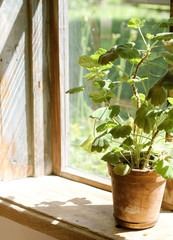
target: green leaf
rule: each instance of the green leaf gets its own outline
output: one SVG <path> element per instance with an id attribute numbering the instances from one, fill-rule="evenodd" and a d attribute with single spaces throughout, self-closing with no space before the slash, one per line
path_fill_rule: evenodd
<path id="1" fill-rule="evenodd" d="M 72 94 L 80 92 L 85 90 L 86 88 L 85 84 L 84 86 L 83 84 L 82 86 L 69 89 L 69 90 L 65 92 L 71 94 Z"/>
<path id="2" fill-rule="evenodd" d="M 143 26 L 145 22 L 145 20 L 143 20 L 141 21 L 140 19 L 136 18 L 131 18 L 133 19 L 129 20 L 128 25 L 128 27 L 133 28 L 138 28 L 141 27 L 139 28 L 143 27 Z"/>
<path id="3" fill-rule="evenodd" d="M 141 93 L 139 93 L 139 97 L 141 102 L 141 104 L 143 104 L 145 100 L 145 95 Z M 131 99 L 132 99 L 133 103 L 133 105 L 136 109 L 137 107 L 137 101 L 135 95 L 133 95 Z"/>
<path id="4" fill-rule="evenodd" d="M 168 109 L 170 109 L 168 112 L 168 119 L 169 117 L 172 121 L 173 119 L 173 110 L 172 106 Z"/>
<path id="5" fill-rule="evenodd" d="M 113 122 L 112 122 L 108 121 L 110 122 L 104 123 L 102 124 L 97 127 L 96 130 L 98 132 L 102 132 L 108 129 L 116 126 L 117 124 Z"/>
<path id="6" fill-rule="evenodd" d="M 91 94 L 90 92 L 89 96 L 93 101 L 97 103 L 106 102 L 106 97 L 107 91 L 106 90 L 102 90 L 100 91 L 91 91 Z"/>
<path id="7" fill-rule="evenodd" d="M 104 120 L 102 121 L 110 120 L 114 117 L 115 117 L 119 114 L 120 110 L 120 106 L 116 105 L 114 105 L 107 107 L 103 107 L 99 108 L 90 115 L 91 118 L 95 118 L 99 120 Z"/>
<path id="8" fill-rule="evenodd" d="M 103 90 L 97 91 L 91 91 L 91 94 L 90 92 L 89 96 L 94 102 L 99 103 L 110 101 L 110 99 L 115 99 L 116 97 L 116 96 L 113 92 L 105 90 L 104 88 Z"/>
<path id="9" fill-rule="evenodd" d="M 147 33 L 146 35 L 147 39 L 151 40 L 152 39 L 154 38 L 154 35 Z"/>
<path id="10" fill-rule="evenodd" d="M 128 138 L 124 140 L 120 146 L 120 147 L 124 145 L 129 146 L 131 146 L 133 143 L 133 139 L 130 137 L 128 137 Z"/>
<path id="11" fill-rule="evenodd" d="M 168 118 L 167 118 L 158 126 L 158 130 L 165 130 L 167 133 L 172 127 L 173 129 L 173 120 Z"/>
<path id="12" fill-rule="evenodd" d="M 139 78 L 134 78 L 136 79 L 133 78 L 128 80 L 127 82 L 130 84 L 134 84 L 135 82 L 138 83 L 136 82 L 141 82 L 147 78 L 140 79 L 142 78 L 137 77 Z"/>
<path id="13" fill-rule="evenodd" d="M 119 55 L 123 58 L 128 59 L 133 59 L 138 57 L 139 55 L 139 51 L 135 48 L 134 47 L 135 44 L 130 42 L 122 45 L 119 45 L 116 50 L 116 51 L 118 54 Z"/>
<path id="14" fill-rule="evenodd" d="M 87 81 L 87 82 L 91 82 L 99 77 L 95 74 L 94 75 L 88 78 Z"/>
<path id="15" fill-rule="evenodd" d="M 173 26 L 173 18 L 172 17 L 166 21 L 159 22 L 159 23 L 153 26 L 154 27 L 167 28 L 170 26 Z"/>
<path id="16" fill-rule="evenodd" d="M 113 138 L 121 138 L 119 137 L 123 138 L 129 135 L 130 134 L 132 129 L 131 126 L 127 125 L 121 126 L 122 125 L 118 125 L 114 127 L 110 132 L 112 134 Z"/>
<path id="17" fill-rule="evenodd" d="M 90 153 L 91 153 L 91 149 L 93 140 L 93 136 L 90 134 L 88 138 L 80 145 L 79 146 L 81 147 L 86 151 Z"/>
<path id="18" fill-rule="evenodd" d="M 149 117 L 147 116 L 148 112 L 152 109 L 150 105 L 146 103 L 143 103 L 139 109 L 138 109 L 136 113 L 136 117 L 134 121 L 135 125 L 136 123 L 138 127 L 143 129 L 144 132 L 148 134 L 153 129 L 155 122 L 155 117 L 151 117 L 151 116 Z"/>
<path id="19" fill-rule="evenodd" d="M 132 64 L 137 64 L 142 60 L 139 58 L 135 58 L 133 59 L 128 59 L 131 63 Z"/>
<path id="20" fill-rule="evenodd" d="M 95 67 L 99 66 L 97 62 L 98 61 L 93 60 L 90 56 L 84 55 L 80 57 L 78 62 L 80 66 L 88 68 Z"/>
<path id="21" fill-rule="evenodd" d="M 108 163 L 113 165 L 119 162 L 119 158 L 117 153 L 113 151 L 112 151 L 110 152 L 109 152 L 102 157 L 101 160 L 102 160 Z"/>
<path id="22" fill-rule="evenodd" d="M 112 138 L 111 134 L 107 134 L 106 132 L 101 135 L 95 138 L 94 142 L 93 140 L 91 151 L 94 152 L 94 151 L 101 152 L 107 149 L 110 145 Z"/>
<path id="23" fill-rule="evenodd" d="M 120 106 L 118 105 L 112 105 L 108 107 L 109 113 L 110 111 L 109 115 L 110 119 L 114 118 L 114 117 L 118 116 L 118 115 L 120 112 Z"/>
<path id="24" fill-rule="evenodd" d="M 110 62 L 114 62 L 119 56 L 117 53 L 117 45 L 114 46 L 114 47 L 109 50 L 105 53 L 100 56 L 98 60 L 98 63 L 101 65 L 106 65 L 110 63 Z"/>
<path id="25" fill-rule="evenodd" d="M 171 135 L 173 134 L 173 133 L 173 127 L 166 132 Z"/>
<path id="26" fill-rule="evenodd" d="M 154 117 L 159 116 L 164 112 L 158 107 L 154 108 L 156 109 L 150 110 L 148 111 L 146 115 L 147 117 L 152 118 L 156 118 Z"/>
<path id="27" fill-rule="evenodd" d="M 133 145 L 133 139 L 130 137 L 129 137 L 123 141 L 120 146 L 121 147 L 126 150 L 131 150 L 131 146 Z"/>
<path id="28" fill-rule="evenodd" d="M 115 165 L 114 169 L 113 169 L 115 174 L 117 175 L 124 176 L 130 173 L 131 171 L 131 169 L 128 164 L 119 163 Z"/>
<path id="29" fill-rule="evenodd" d="M 82 77 L 85 78 L 89 78 L 96 75 L 94 74 L 96 73 L 90 72 L 92 73 L 89 73 Z"/>
<path id="30" fill-rule="evenodd" d="M 167 99 L 172 106 L 173 104 L 173 98 L 169 97 Z"/>
<path id="31" fill-rule="evenodd" d="M 154 84 L 152 88 L 149 91 L 147 97 L 146 95 L 146 100 L 151 100 L 151 104 L 154 104 L 152 105 L 157 106 L 163 104 L 166 98 L 166 94 L 163 88 L 157 83 L 155 84 Z"/>
<path id="32" fill-rule="evenodd" d="M 161 40 L 168 41 L 170 40 L 173 39 L 173 33 L 167 32 L 165 33 L 160 33 L 156 34 L 155 38 L 156 40 L 160 40 L 163 41 Z"/>
<path id="33" fill-rule="evenodd" d="M 112 81 L 108 79 L 109 80 L 98 80 L 93 83 L 94 87 L 97 89 L 102 88 L 106 90 L 112 90 L 116 87 L 115 86 Z"/>
<path id="34" fill-rule="evenodd" d="M 91 56 L 92 59 L 96 61 L 94 62 L 98 62 L 98 60 L 101 55 L 106 53 L 108 51 L 102 48 L 98 48 L 100 49 L 97 51 L 92 55 Z"/>
<path id="35" fill-rule="evenodd" d="M 157 173 L 162 175 L 164 177 L 162 178 L 169 179 L 167 178 L 172 179 L 173 179 L 173 159 L 165 160 L 161 160 L 159 159 L 158 161 L 154 162 L 152 166 L 157 172 Z"/>
<path id="36" fill-rule="evenodd" d="M 109 115 L 108 108 L 106 107 L 103 107 L 99 108 L 93 112 L 90 116 L 90 117 L 95 119 L 95 118 L 99 120 L 103 119 L 101 120 L 105 121 L 103 120 L 109 120 Z"/>
<path id="37" fill-rule="evenodd" d="M 165 52 L 164 58 L 167 63 L 173 65 L 173 54 L 168 52 L 166 54 Z"/>
<path id="38" fill-rule="evenodd" d="M 106 96 L 107 101 L 110 101 L 112 99 L 116 99 L 116 95 L 112 92 L 111 91 L 107 91 Z"/>
<path id="39" fill-rule="evenodd" d="M 173 73 L 171 71 L 167 71 L 166 73 L 159 81 L 160 86 L 161 86 L 167 89 L 173 89 Z"/>

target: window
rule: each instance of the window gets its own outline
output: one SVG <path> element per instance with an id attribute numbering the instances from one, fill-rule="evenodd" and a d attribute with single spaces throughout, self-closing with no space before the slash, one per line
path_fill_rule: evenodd
<path id="1" fill-rule="evenodd" d="M 80 95 L 70 96 L 64 95 L 65 91 L 72 87 L 80 85 L 86 80 L 81 77 L 85 74 L 78 64 L 78 59 L 80 55 L 90 55 L 100 47 L 107 49 L 120 42 L 120 37 L 129 41 L 133 41 L 138 37 L 135 30 L 127 31 L 127 21 L 132 17 L 139 17 L 144 18 L 148 21 L 161 20 L 169 17 L 169 3 L 167 2 L 163 5 L 155 5 L 156 1 L 148 5 L 148 1 L 105 0 L 99 1 L 100 0 L 85 1 L 72 0 L 68 1 L 59 1 L 60 30 L 59 34 L 60 40 L 60 54 L 61 98 L 61 110 L 63 114 L 61 138 L 63 143 L 61 155 L 62 157 L 61 168 L 59 164 L 59 170 L 62 176 L 73 178 L 80 180 L 88 177 L 87 173 L 93 174 L 97 177 L 89 177 L 97 183 L 98 176 L 104 177 L 108 177 L 107 173 L 106 164 L 100 160 L 100 156 L 96 154 L 88 154 L 78 147 L 87 137 L 90 127 L 93 123 L 88 121 L 88 115 L 94 110 L 94 106 L 89 102 L 87 96 Z M 117 92 L 117 101 L 122 101 L 122 109 L 128 108 L 128 90 L 119 88 Z M 123 110 L 120 116 L 127 118 Z M 103 184 L 109 181 L 99 179 Z M 125 64 L 123 61 L 119 64 Z"/>
<path id="2" fill-rule="evenodd" d="M 64 94 L 67 89 L 85 80 L 82 77 L 83 73 L 78 64 L 79 55 L 85 54 L 89 55 L 100 47 L 108 49 L 119 41 L 120 33 L 126 39 L 137 37 L 134 32 L 126 32 L 126 23 L 129 18 L 139 16 L 152 20 L 152 19 L 169 18 L 169 4 L 165 1 L 165 5 L 156 5 L 148 1 L 139 1 L 115 0 L 76 0 L 26 1 L 22 0 L 14 1 L 3 0 L 0 4 L 0 29 L 4 33 L 0 41 L 0 148 L 0 179 L 8 179 L 31 176 L 37 176 L 52 173 L 63 176 L 104 187 L 109 184 L 109 180 L 101 177 L 108 177 L 105 163 L 100 161 L 100 156 L 87 154 L 77 146 L 86 139 L 89 127 L 94 123 L 88 121 L 88 116 L 94 108 L 85 96 L 68 96 Z M 126 96 L 122 89 L 118 89 L 117 95 L 123 106 L 127 106 Z M 8 18 L 8 24 L 3 20 Z M 50 29 L 50 43 L 49 40 L 49 25 Z M 51 11 L 49 15 L 49 6 Z M 87 174 L 95 174 L 94 176 Z"/>

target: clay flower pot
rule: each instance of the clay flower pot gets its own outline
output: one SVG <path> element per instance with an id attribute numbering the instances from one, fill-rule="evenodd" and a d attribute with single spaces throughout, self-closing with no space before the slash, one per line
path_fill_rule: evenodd
<path id="1" fill-rule="evenodd" d="M 108 164 L 108 170 L 111 177 L 112 185 L 113 202 L 114 210 L 114 215 L 115 219 L 119 225 L 129 228 L 134 229 L 144 229 L 149 228 L 155 225 L 158 219 L 161 205 L 165 187 L 166 180 L 154 170 L 141 170 L 135 169 L 131 171 L 129 175 L 121 176 L 115 175 L 113 171 L 114 166 Z"/>

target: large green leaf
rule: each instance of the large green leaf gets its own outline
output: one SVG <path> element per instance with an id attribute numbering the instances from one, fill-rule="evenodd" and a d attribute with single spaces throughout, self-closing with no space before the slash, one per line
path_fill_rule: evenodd
<path id="1" fill-rule="evenodd" d="M 109 114 L 108 107 L 103 107 L 99 108 L 93 112 L 90 116 L 90 117 L 95 119 L 95 118 L 99 120 L 103 119 L 101 120 L 105 121 L 103 120 L 108 120 L 109 118 Z"/>
<path id="2" fill-rule="evenodd" d="M 167 89 L 173 89 L 173 75 L 172 71 L 167 71 L 166 73 L 159 81 L 160 86 L 161 86 Z"/>
<path id="3" fill-rule="evenodd" d="M 173 33 L 167 32 L 163 33 L 160 33 L 156 34 L 155 39 L 158 40 L 163 41 L 161 40 L 168 41 L 170 40 L 173 39 Z"/>
<path id="4" fill-rule="evenodd" d="M 151 100 L 151 104 L 154 104 L 152 105 L 157 106 L 163 104 L 166 98 L 166 94 L 163 88 L 157 83 L 155 84 L 154 84 L 152 88 L 149 91 L 147 97 L 146 95 L 146 100 Z"/>
<path id="5" fill-rule="evenodd" d="M 80 92 L 85 90 L 86 88 L 85 84 L 84 86 L 83 84 L 82 86 L 69 89 L 69 90 L 65 92 L 71 94 L 72 94 Z"/>
<path id="6" fill-rule="evenodd" d="M 173 128 L 173 119 L 167 118 L 158 126 L 158 130 L 165 130 L 167 132 L 171 129 Z"/>
<path id="7" fill-rule="evenodd" d="M 92 144 L 92 146 L 91 151 L 94 152 L 94 151 L 101 152 L 107 149 L 110 145 L 112 139 L 112 135 L 110 134 L 104 133 L 95 138 Z"/>
<path id="8" fill-rule="evenodd" d="M 84 55 L 80 57 L 78 62 L 80 66 L 88 68 L 95 67 L 99 66 L 96 60 L 92 59 L 90 56 Z"/>
<path id="9" fill-rule="evenodd" d="M 147 116 L 148 112 L 152 109 L 150 105 L 151 104 L 145 103 L 143 103 L 139 109 L 138 109 L 136 113 L 136 117 L 134 121 L 137 125 L 138 127 L 143 129 L 146 134 L 151 133 L 149 132 L 153 129 L 155 122 L 155 117 L 149 116 Z"/>
<path id="10" fill-rule="evenodd" d="M 99 108 L 90 115 L 91 118 L 95 118 L 99 120 L 104 120 L 102 121 L 110 120 L 114 117 L 115 117 L 119 114 L 120 110 L 120 106 L 116 105 L 114 105 L 107 107 L 103 107 Z"/>
<path id="11" fill-rule="evenodd" d="M 123 138 L 129 135 L 130 134 L 132 129 L 131 126 L 127 125 L 122 125 L 124 126 L 118 125 L 114 127 L 110 132 L 112 134 L 113 138 L 121 138 L 119 137 Z"/>
<path id="12" fill-rule="evenodd" d="M 115 174 L 117 175 L 124 176 L 130 173 L 131 171 L 131 169 L 129 165 L 127 164 L 119 163 L 115 165 L 114 169 L 113 169 Z"/>
<path id="13" fill-rule="evenodd" d="M 168 159 L 170 160 L 159 160 L 153 163 L 152 167 L 156 170 L 158 174 L 160 174 L 166 179 L 173 179 L 173 159 Z"/>
<path id="14" fill-rule="evenodd" d="M 141 27 L 139 28 L 143 27 L 143 26 L 145 22 L 145 20 L 141 20 L 137 18 L 134 18 L 130 19 L 128 23 L 128 27 L 133 28 L 138 28 Z"/>
<path id="15" fill-rule="evenodd" d="M 109 50 L 105 53 L 100 56 L 98 60 L 98 63 L 101 65 L 106 65 L 110 63 L 110 62 L 114 62 L 119 56 L 117 53 L 117 45 L 115 46 Z"/>
<path id="16" fill-rule="evenodd" d="M 138 57 L 139 55 L 139 51 L 135 48 L 134 47 L 135 44 L 130 42 L 122 45 L 119 45 L 116 50 L 116 51 L 118 54 L 119 55 L 123 58 L 128 59 L 133 59 Z"/>
<path id="17" fill-rule="evenodd" d="M 112 128 L 116 126 L 117 124 L 113 122 L 109 121 L 110 122 L 104 123 L 102 124 L 97 127 L 96 130 L 98 132 L 102 132 L 110 128 Z"/>
<path id="18" fill-rule="evenodd" d="M 110 151 L 112 152 L 109 152 L 102 157 L 101 160 L 103 160 L 108 163 L 110 164 L 114 164 L 113 165 L 119 162 L 119 158 L 118 154 L 114 151 Z"/>

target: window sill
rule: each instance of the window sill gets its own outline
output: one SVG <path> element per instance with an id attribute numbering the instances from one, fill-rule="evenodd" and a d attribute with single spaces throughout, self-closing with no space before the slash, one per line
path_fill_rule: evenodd
<path id="1" fill-rule="evenodd" d="M 23 225 L 31 228 L 51 236 L 57 239 L 69 240 L 106 240 L 110 239 L 119 240 L 162 240 L 160 239 L 172 240 L 173 232 L 172 224 L 173 220 L 173 214 L 169 211 L 161 211 L 160 217 L 156 226 L 150 229 L 139 231 L 133 231 L 121 228 L 117 228 L 112 213 L 112 197 L 110 192 L 102 190 L 55 176 L 43 176 L 45 177 L 33 178 L 29 178 L 4 182 L 0 182 L 0 216 L 8 218 Z"/>

